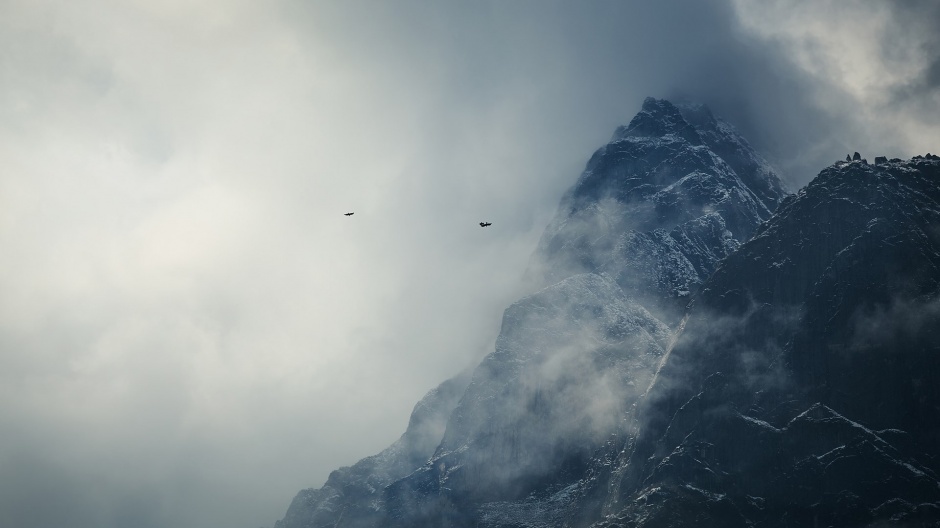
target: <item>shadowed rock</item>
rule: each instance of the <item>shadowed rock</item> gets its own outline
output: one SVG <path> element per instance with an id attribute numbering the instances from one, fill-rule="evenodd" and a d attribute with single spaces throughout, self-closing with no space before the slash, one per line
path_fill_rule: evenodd
<path id="1" fill-rule="evenodd" d="M 694 519 L 697 526 L 736 525 L 777 526 L 783 516 L 795 525 L 869 526 L 875 523 L 925 525 L 940 522 L 940 352 L 940 162 L 924 158 L 888 165 L 837 164 L 825 170 L 803 190 L 787 200 L 751 240 L 726 259 L 706 283 L 640 414 L 641 434 L 619 462 L 607 511 L 625 526 L 684 526 Z"/>

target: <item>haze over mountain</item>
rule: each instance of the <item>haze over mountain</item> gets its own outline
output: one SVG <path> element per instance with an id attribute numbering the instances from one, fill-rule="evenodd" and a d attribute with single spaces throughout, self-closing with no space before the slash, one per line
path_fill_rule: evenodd
<path id="1" fill-rule="evenodd" d="M 782 522 L 847 526 L 940 522 L 940 391 L 936 389 L 940 374 L 940 157 L 835 163 L 795 195 L 787 195 L 775 172 L 728 123 L 714 117 L 707 107 L 647 98 L 640 112 L 591 158 L 578 181 L 564 197 L 533 258 L 529 281 L 548 285 L 507 308 L 495 349 L 475 370 L 446 382 L 419 402 L 404 437 L 383 453 L 332 473 L 324 487 L 300 492 L 276 528 L 404 526 L 774 526 Z"/>

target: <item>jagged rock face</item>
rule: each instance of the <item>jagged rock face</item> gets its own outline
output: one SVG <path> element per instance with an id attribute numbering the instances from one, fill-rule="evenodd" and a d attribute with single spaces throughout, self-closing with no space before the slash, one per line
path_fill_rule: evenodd
<path id="1" fill-rule="evenodd" d="M 788 198 L 747 244 L 725 260 L 705 285 L 640 414 L 640 433 L 635 443 L 627 446 L 613 475 L 605 526 L 785 526 L 864 526 L 880 523 L 919 526 L 940 524 L 940 346 L 940 162 L 928 158 L 875 165 L 857 161 L 830 166 L 795 196 Z"/>
<path id="2" fill-rule="evenodd" d="M 687 121 L 694 126 L 702 142 L 706 145 L 734 170 L 748 188 L 771 213 L 787 195 L 786 190 L 772 168 L 729 123 L 714 117 L 705 105 L 681 104 L 676 106 Z"/>
<path id="3" fill-rule="evenodd" d="M 609 144 L 595 152 L 578 182 L 563 198 L 558 214 L 544 234 L 536 254 L 536 269 L 541 265 L 542 280 L 551 283 L 573 274 L 586 271 L 611 275 L 626 292 L 666 322 L 675 323 L 690 298 L 722 259 L 747 240 L 762 220 L 767 219 L 785 195 L 782 184 L 768 164 L 729 125 L 715 118 L 706 107 L 699 105 L 674 105 L 666 101 L 649 98 L 628 126 L 618 128 Z"/>

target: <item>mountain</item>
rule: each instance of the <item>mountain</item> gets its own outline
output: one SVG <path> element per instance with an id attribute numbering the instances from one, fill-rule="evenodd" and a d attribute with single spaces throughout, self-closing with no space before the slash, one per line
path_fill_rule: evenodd
<path id="1" fill-rule="evenodd" d="M 940 156 L 871 165 L 863 161 L 840 162 L 822 171 L 808 186 L 786 200 L 750 240 L 721 263 L 691 307 L 688 319 L 639 414 L 639 436 L 620 455 L 605 510 L 612 516 L 598 526 L 686 526 L 692 518 L 698 526 L 940 526 L 940 246 Z"/>
<path id="2" fill-rule="evenodd" d="M 647 98 L 641 110 L 627 126 L 618 128 L 609 144 L 595 152 L 575 186 L 563 198 L 557 215 L 545 231 L 535 255 L 533 268 L 541 283 L 552 283 L 577 272 L 601 273 L 612 277 L 627 295 L 643 304 L 662 320 L 674 324 L 682 315 L 685 305 L 721 260 L 749 238 L 760 223 L 768 218 L 786 194 L 780 180 L 770 167 L 729 124 L 715 118 L 704 105 L 674 105 L 668 101 Z"/>
<path id="3" fill-rule="evenodd" d="M 788 195 L 774 171 L 734 129 L 703 106 L 649 99 L 629 124 L 616 130 L 609 143 L 594 153 L 539 242 L 526 278 L 536 291 L 506 309 L 495 349 L 475 369 L 441 385 L 418 403 L 403 437 L 384 452 L 332 473 L 323 488 L 300 491 L 276 528 L 445 526 L 460 527 L 813 525 L 859 526 L 872 523 L 932 522 L 940 502 L 938 365 L 940 254 L 939 158 L 932 156 L 867 165 L 863 160 L 834 164 L 796 195 Z"/>

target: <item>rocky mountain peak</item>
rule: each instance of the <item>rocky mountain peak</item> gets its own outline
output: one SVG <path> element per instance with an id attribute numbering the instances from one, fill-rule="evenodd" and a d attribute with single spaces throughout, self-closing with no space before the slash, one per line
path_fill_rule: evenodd
<path id="1" fill-rule="evenodd" d="M 611 140 L 613 142 L 630 137 L 658 137 L 673 135 L 683 138 L 691 144 L 697 145 L 702 143 L 694 128 L 683 116 L 677 107 L 667 100 L 648 97 L 644 100 L 641 110 L 633 118 L 628 125 L 617 128 Z"/>
<path id="2" fill-rule="evenodd" d="M 720 260 L 748 238 L 760 222 L 767 219 L 785 195 L 781 181 L 763 158 L 729 125 L 714 117 L 706 106 L 689 104 L 677 106 L 667 100 L 648 98 L 628 126 L 618 128 L 611 142 L 594 153 L 577 183 L 563 199 L 557 215 L 544 234 L 533 264 L 543 275 L 542 286 L 581 272 L 608 273 L 633 297 L 664 320 L 674 324 L 687 301 Z"/>

